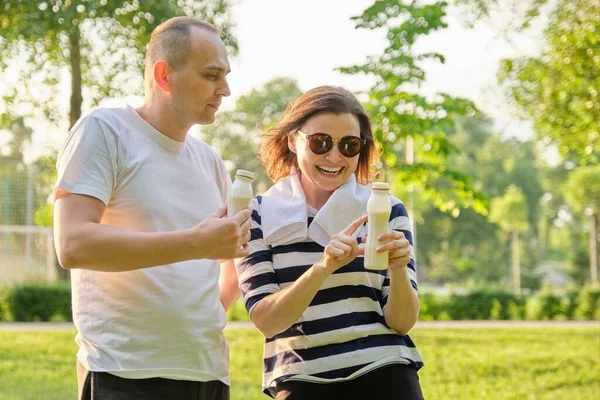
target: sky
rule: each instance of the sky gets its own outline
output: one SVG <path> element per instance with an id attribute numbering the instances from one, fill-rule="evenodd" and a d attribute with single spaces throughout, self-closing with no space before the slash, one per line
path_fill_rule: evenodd
<path id="1" fill-rule="evenodd" d="M 232 64 L 233 69 L 230 81 L 233 92 L 244 93 L 278 75 L 296 76 L 303 90 L 323 84 L 340 84 L 352 90 L 367 89 L 371 81 L 355 76 L 346 76 L 333 71 L 338 67 L 361 63 L 366 60 L 367 55 L 381 54 L 386 44 L 381 31 L 357 30 L 349 17 L 359 14 L 372 4 L 374 0 L 305 0 L 301 2 L 285 0 L 243 0 L 234 13 L 240 45 L 240 55 Z M 518 38 L 518 48 L 507 43 L 494 29 L 483 23 L 472 29 L 466 28 L 460 21 L 461 9 L 449 8 L 448 22 L 449 28 L 432 34 L 417 43 L 417 51 L 434 51 L 442 53 L 447 59 L 444 65 L 431 63 L 427 68 L 427 84 L 423 89 L 428 93 L 445 92 L 474 100 L 480 106 L 492 114 L 498 111 L 495 88 L 496 76 L 501 58 L 521 54 L 535 54 L 538 48 L 537 43 L 524 36 Z"/>
<path id="2" fill-rule="evenodd" d="M 296 78 L 303 90 L 326 84 L 340 85 L 354 91 L 368 90 L 373 81 L 371 77 L 342 75 L 334 70 L 338 67 L 359 64 L 365 61 L 368 55 L 381 54 L 386 44 L 383 31 L 357 30 L 351 18 L 373 4 L 373 0 L 305 0 L 301 2 L 290 0 L 243 0 L 234 12 L 240 49 L 240 55 L 232 61 L 230 84 L 233 94 L 223 106 L 232 106 L 236 95 L 243 94 L 260 86 L 276 76 L 288 76 Z M 427 79 L 420 91 L 427 94 L 444 93 L 473 100 L 481 110 L 494 118 L 495 128 L 506 136 L 514 136 L 525 139 L 532 136 L 531 124 L 516 119 L 497 83 L 496 75 L 502 58 L 540 54 L 540 25 L 535 26 L 529 33 L 512 37 L 510 42 L 500 34 L 500 30 L 483 21 L 472 28 L 465 27 L 463 10 L 449 6 L 447 20 L 449 28 L 429 35 L 417 42 L 416 50 L 420 52 L 437 51 L 446 57 L 445 64 L 430 62 L 425 67 Z M 501 14 L 498 19 L 507 18 Z"/>
<path id="3" fill-rule="evenodd" d="M 263 85 L 274 77 L 285 76 L 296 78 L 302 90 L 325 84 L 344 86 L 353 91 L 367 90 L 373 82 L 372 78 L 345 75 L 335 72 L 335 68 L 364 62 L 367 56 L 381 54 L 386 44 L 382 31 L 356 30 L 350 17 L 357 15 L 372 4 L 374 0 L 240 0 L 233 10 L 240 50 L 239 55 L 231 60 L 232 71 L 229 80 L 232 96 L 224 100 L 222 109 L 232 108 L 237 97 Z M 539 52 L 539 35 L 530 34 L 514 37 L 511 44 L 494 28 L 485 23 L 478 24 L 473 28 L 467 28 L 461 20 L 461 10 L 449 6 L 447 20 L 449 28 L 432 34 L 418 42 L 416 49 L 421 52 L 436 51 L 446 56 L 446 64 L 426 64 L 427 82 L 419 91 L 426 94 L 445 93 L 473 100 L 478 107 L 496 120 L 495 128 L 506 136 L 516 136 L 524 139 L 532 136 L 530 124 L 517 121 L 512 115 L 505 98 L 495 81 L 501 58 L 535 54 Z M 40 125 L 34 136 L 34 145 L 29 156 L 34 157 L 52 148 L 59 148 L 67 132 L 53 131 Z M 135 106 L 141 103 L 141 98 L 107 99 L 100 106 L 113 106 L 129 103 Z"/>

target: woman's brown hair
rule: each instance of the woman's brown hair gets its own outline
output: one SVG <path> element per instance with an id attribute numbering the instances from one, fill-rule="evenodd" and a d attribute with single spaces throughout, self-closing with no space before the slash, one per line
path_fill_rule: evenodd
<path id="1" fill-rule="evenodd" d="M 271 128 L 263 135 L 265 139 L 259 152 L 259 157 L 265 166 L 267 175 L 275 182 L 290 175 L 292 167 L 298 167 L 296 155 L 288 148 L 288 136 L 296 133 L 310 118 L 319 113 L 326 112 L 337 114 L 353 114 L 358 118 L 360 129 L 360 137 L 367 140 L 366 144 L 362 148 L 359 154 L 359 159 L 356 173 L 357 181 L 362 184 L 367 184 L 372 180 L 371 167 L 377 162 L 378 156 L 372 133 L 370 120 L 357 99 L 351 92 L 341 87 L 325 86 L 320 86 L 307 91 L 292 103 L 286 110 L 281 121 Z"/>

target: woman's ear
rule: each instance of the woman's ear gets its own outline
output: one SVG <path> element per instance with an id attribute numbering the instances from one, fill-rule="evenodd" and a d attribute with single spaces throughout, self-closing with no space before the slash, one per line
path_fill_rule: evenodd
<path id="1" fill-rule="evenodd" d="M 296 150 L 296 135 L 292 134 L 288 134 L 287 137 L 288 147 L 291 152 L 295 154 L 297 153 Z"/>

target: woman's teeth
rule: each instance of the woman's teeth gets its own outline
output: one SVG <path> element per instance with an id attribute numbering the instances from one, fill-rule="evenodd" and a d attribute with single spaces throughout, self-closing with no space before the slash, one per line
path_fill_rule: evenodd
<path id="1" fill-rule="evenodd" d="M 320 166 L 316 166 L 319 171 L 324 174 L 329 175 L 337 175 L 342 169 L 342 167 L 330 167 Z"/>

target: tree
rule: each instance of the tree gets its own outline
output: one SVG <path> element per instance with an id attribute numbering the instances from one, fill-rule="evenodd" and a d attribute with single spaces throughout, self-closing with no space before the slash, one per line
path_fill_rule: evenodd
<path id="1" fill-rule="evenodd" d="M 428 202 L 423 203 L 419 200 L 422 221 L 419 225 L 417 256 L 424 271 L 426 280 L 442 284 L 449 284 L 461 286 L 472 286 L 499 281 L 503 275 L 503 271 L 497 268 L 481 268 L 480 265 L 497 265 L 505 259 L 502 246 L 498 246 L 495 233 L 496 227 L 483 216 L 468 209 L 451 215 L 439 211 Z M 445 132 L 453 145 L 460 149 L 460 153 L 451 154 L 448 161 L 455 169 L 474 178 L 473 184 L 485 192 L 486 188 L 481 185 L 477 177 L 478 167 L 481 163 L 478 159 L 478 153 L 487 140 L 492 136 L 491 121 L 483 116 L 456 119 L 454 126 Z"/>
<path id="2" fill-rule="evenodd" d="M 473 167 L 477 169 L 474 174 L 482 184 L 484 192 L 491 197 L 501 197 L 510 185 L 514 183 L 523 193 L 526 200 L 525 204 L 529 224 L 536 234 L 539 217 L 539 202 L 544 190 L 541 186 L 534 145 L 532 141 L 522 141 L 515 138 L 505 139 L 493 134 L 479 150 L 477 154 L 477 161 Z"/>
<path id="3" fill-rule="evenodd" d="M 492 23 L 500 30 L 505 33 L 524 31 L 530 28 L 532 22 L 545 12 L 547 8 L 554 6 L 555 0 L 454 0 L 455 4 L 466 8 L 467 23 L 472 26 L 477 21 L 485 21 L 486 24 Z M 507 15 L 511 18 L 497 17 Z"/>
<path id="4" fill-rule="evenodd" d="M 291 101 L 300 95 L 301 91 L 296 81 L 285 77 L 277 77 L 268 82 L 260 89 L 253 89 L 250 93 L 238 97 L 234 110 L 222 112 L 213 124 L 202 128 L 201 138 L 216 148 L 229 165 L 231 171 L 238 169 L 246 169 L 255 173 L 254 186 L 258 194 L 264 192 L 272 183 L 265 173 L 264 168 L 257 156 L 261 141 L 260 136 L 267 128 L 279 120 L 283 111 Z"/>
<path id="5" fill-rule="evenodd" d="M 32 204 L 27 201 L 33 199 L 26 194 L 31 191 L 31 187 L 28 188 L 28 182 L 30 178 L 28 168 L 24 161 L 24 153 L 31 140 L 32 130 L 27 127 L 22 117 L 17 118 L 5 113 L 0 115 L 0 130 L 10 135 L 10 140 L 3 147 L 0 157 L 0 194 L 0 208 L 1 212 L 0 217 L 0 224 L 9 225 L 19 225 L 26 224 L 29 216 L 27 210 L 32 208 Z"/>
<path id="6" fill-rule="evenodd" d="M 511 235 L 512 270 L 513 276 L 513 287 L 516 295 L 520 294 L 521 288 L 521 282 L 520 259 L 519 251 L 520 247 L 519 238 L 519 233 L 526 231 L 529 227 L 525 196 L 520 189 L 513 185 L 510 185 L 503 196 L 492 200 L 490 215 L 490 220 L 499 225 L 502 230 Z"/>
<path id="7" fill-rule="evenodd" d="M 7 114 L 0 114 L 0 131 L 11 136 L 8 143 L 3 146 L 0 153 L 0 225 L 38 225 L 51 226 L 51 218 L 52 206 L 47 200 L 52 192 L 56 174 L 55 159 L 51 157 L 43 157 L 33 160 L 26 160 L 26 150 L 31 144 L 32 130 L 25 124 L 24 119 Z M 1 236 L 10 252 L 20 248 L 25 252 L 25 264 L 18 267 L 29 268 L 34 244 L 34 233 L 29 229 L 24 234 L 8 231 Z M 42 224 L 39 216 L 43 211 L 50 212 L 49 218 Z M 66 276 L 57 265 L 59 276 Z"/>
<path id="8" fill-rule="evenodd" d="M 36 160 L 35 164 L 36 178 L 36 191 L 44 200 L 49 200 L 53 194 L 55 184 L 57 179 L 56 158 L 51 156 L 42 156 Z M 35 211 L 33 217 L 33 221 L 35 225 L 40 226 L 51 227 L 53 224 L 53 203 L 50 201 L 45 201 L 38 206 Z"/>
<path id="9" fill-rule="evenodd" d="M 538 247 L 539 237 L 538 222 L 540 218 L 539 204 L 543 194 L 534 142 L 519 140 L 515 138 L 501 138 L 500 134 L 496 133 L 490 136 L 486 142 L 477 151 L 477 157 L 473 167 L 478 170 L 474 172 L 475 180 L 490 198 L 502 197 L 510 186 L 514 185 L 522 192 L 525 201 L 526 221 L 530 229 L 520 233 L 519 239 L 524 239 L 519 248 L 523 250 L 519 260 L 521 288 L 535 289 L 539 284 L 540 279 L 535 270 L 542 255 Z M 488 219 L 487 223 L 494 222 Z M 497 241 L 497 246 L 502 247 Z"/>
<path id="10" fill-rule="evenodd" d="M 43 156 L 35 160 L 26 159 L 27 149 L 31 146 L 32 134 L 32 129 L 28 127 L 23 117 L 17 117 L 8 113 L 1 113 L 0 118 L 0 133 L 9 135 L 10 139 L 0 150 L 0 202 L 0 224 L 9 225 L 19 225 L 32 224 L 44 226 L 51 226 L 52 220 L 52 205 L 47 202 L 52 192 L 56 177 L 56 159 L 52 156 Z M 42 213 L 47 216 L 42 218 Z"/>
<path id="11" fill-rule="evenodd" d="M 566 201 L 563 194 L 563 185 L 567 178 L 569 171 L 565 167 L 563 163 L 555 166 L 551 166 L 541 161 L 540 166 L 540 180 L 544 193 L 540 201 L 539 213 L 540 217 L 539 229 L 540 233 L 540 250 L 542 258 L 555 258 L 562 259 L 566 258 L 566 254 L 556 254 L 555 251 L 561 249 L 552 248 L 551 238 L 557 224 L 562 224 L 560 216 L 561 212 L 566 210 Z"/>
<path id="12" fill-rule="evenodd" d="M 565 197 L 574 210 L 578 212 L 584 211 L 588 215 L 589 225 L 589 260 L 590 278 L 593 285 L 598 285 L 598 253 L 597 246 L 598 230 L 597 226 L 600 209 L 600 165 L 584 167 L 575 169 L 570 175 L 568 180 L 564 186 L 564 193 Z"/>
<path id="13" fill-rule="evenodd" d="M 419 244 L 417 257 L 424 272 L 424 281 L 433 281 L 438 284 L 449 284 L 464 287 L 499 286 L 507 276 L 508 269 L 503 268 L 510 256 L 510 249 L 502 243 L 500 229 L 485 216 L 468 209 L 454 215 L 449 215 L 431 207 L 430 203 L 419 203 L 423 222 L 419 224 Z M 520 188 L 525 196 L 530 226 L 534 225 L 538 217 L 538 204 L 542 193 L 533 143 L 501 138 L 499 133 L 494 132 L 490 120 L 483 116 L 456 119 L 454 128 L 447 131 L 448 138 L 462 152 L 449 156 L 449 163 L 456 169 L 473 178 L 473 186 L 491 198 L 501 197 L 511 183 Z M 531 229 L 521 235 L 521 284 L 523 288 L 535 289 L 539 284 L 539 278 L 535 272 L 539 257 L 537 250 L 537 233 L 535 229 Z"/>
<path id="14" fill-rule="evenodd" d="M 560 0 L 544 33 L 545 45 L 541 57 L 504 60 L 500 75 L 501 81 L 506 85 L 519 109 L 534 122 L 534 127 L 539 139 L 548 144 L 556 145 L 564 159 L 576 161 L 579 165 L 594 165 L 600 163 L 600 99 L 598 93 L 600 86 L 600 3 L 596 0 Z"/>
<path id="15" fill-rule="evenodd" d="M 424 198 L 432 201 L 434 205 L 443 211 L 457 212 L 461 207 L 473 207 L 477 212 L 485 213 L 486 199 L 483 194 L 473 189 L 469 177 L 447 164 L 448 156 L 459 151 L 448 139 L 444 131 L 452 127 L 454 119 L 461 115 L 474 115 L 477 110 L 471 101 L 452 97 L 446 94 L 439 94 L 431 99 L 410 90 L 409 86 L 419 86 L 427 78 L 421 64 L 427 60 L 444 61 L 444 57 L 437 53 L 415 54 L 414 45 L 419 38 L 448 26 L 444 21 L 446 2 L 438 1 L 427 5 L 400 0 L 378 0 L 359 16 L 352 17 L 358 29 L 384 29 L 388 43 L 382 55 L 369 57 L 366 64 L 340 68 L 341 72 L 349 74 L 365 74 L 374 76 L 376 84 L 370 89 L 367 110 L 372 119 L 375 137 L 382 146 L 381 152 L 382 166 L 385 170 L 387 180 L 391 181 L 395 194 L 403 187 L 415 190 L 422 190 Z M 414 161 L 402 162 L 407 153 L 406 143 L 413 143 L 416 150 Z M 408 145 L 408 153 L 413 153 Z"/>
<path id="16" fill-rule="evenodd" d="M 54 122 L 62 121 L 61 107 L 57 100 L 63 95 L 60 89 L 61 75 L 68 66 L 71 82 L 69 128 L 79 119 L 84 101 L 90 108 L 106 97 L 118 97 L 141 94 L 143 87 L 143 55 L 151 33 L 156 26 L 168 18 L 179 15 L 194 16 L 214 24 L 222 30 L 222 37 L 231 53 L 237 52 L 237 43 L 231 31 L 233 24 L 229 16 L 230 0 L 167 0 L 163 1 L 117 0 L 56 0 L 36 1 L 4 0 L 0 9 L 0 71 L 6 71 L 10 63 L 21 62 L 18 83 L 8 87 L 4 100 L 6 107 L 19 110 L 26 109 L 29 116 L 44 117 Z"/>
<path id="17" fill-rule="evenodd" d="M 52 206 L 47 201 L 53 190 L 53 186 L 56 179 L 56 159 L 51 156 L 43 156 L 35 160 L 26 160 L 25 151 L 31 144 L 32 131 L 26 124 L 23 117 L 15 117 L 8 114 L 0 114 L 0 131 L 9 134 L 11 138 L 0 153 L 0 211 L 0 224 L 9 225 L 19 225 L 32 224 L 46 226 L 51 226 L 51 220 Z M 45 218 L 41 218 L 43 214 L 47 214 Z"/>

